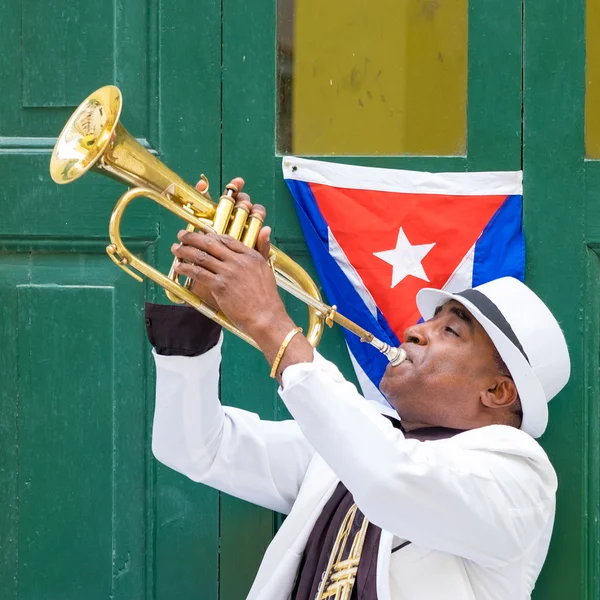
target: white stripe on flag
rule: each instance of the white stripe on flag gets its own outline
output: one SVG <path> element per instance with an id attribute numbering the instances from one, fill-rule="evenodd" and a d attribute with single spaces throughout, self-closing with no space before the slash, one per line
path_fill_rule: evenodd
<path id="1" fill-rule="evenodd" d="M 523 195 L 522 179 L 522 171 L 507 171 L 468 173 L 463 172 L 453 173 L 434 173 L 348 165 L 305 159 L 285 155 L 282 160 L 283 178 L 344 188 L 378 191 L 451 195 Z"/>
<path id="2" fill-rule="evenodd" d="M 449 279 L 442 289 L 449 292 L 461 292 L 472 287 L 473 269 L 475 249 L 475 244 L 474 244 Z"/>
<path id="3" fill-rule="evenodd" d="M 372 296 L 364 284 L 362 279 L 358 273 L 348 260 L 344 252 L 328 226 L 328 232 L 329 252 L 361 298 L 372 315 L 377 319 L 377 311 L 376 304 Z"/>

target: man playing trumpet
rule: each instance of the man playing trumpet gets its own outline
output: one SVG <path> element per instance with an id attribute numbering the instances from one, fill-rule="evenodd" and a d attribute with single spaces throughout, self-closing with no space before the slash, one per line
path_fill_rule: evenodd
<path id="1" fill-rule="evenodd" d="M 547 553 L 553 525 L 557 477 L 546 455 L 536 440 L 547 426 L 547 402 L 563 388 L 569 377 L 569 355 L 560 327 L 544 303 L 520 281 L 506 277 L 456 295 L 428 288 L 418 293 L 417 304 L 425 321 L 404 331 L 406 361 L 387 369 L 380 388 L 401 419 L 382 416 L 376 404 L 367 402 L 333 365 L 313 349 L 286 311 L 267 260 L 270 228 L 264 227 L 253 251 L 229 236 L 181 232 L 172 253 L 181 260 L 176 271 L 194 280 L 194 292 L 221 309 L 234 324 L 256 341 L 279 385 L 279 394 L 294 420 L 279 422 L 262 421 L 256 414 L 221 405 L 217 392 L 222 340 L 219 326 L 189 308 L 147 306 L 147 322 L 157 367 L 157 389 L 152 448 L 158 460 L 192 479 L 288 516 L 267 550 L 248 598 L 260 600 L 309 600 L 330 598 L 352 600 L 513 600 L 529 598 Z M 242 192 L 243 179 L 231 181 L 239 190 L 237 202 L 264 216 L 264 210 Z"/>

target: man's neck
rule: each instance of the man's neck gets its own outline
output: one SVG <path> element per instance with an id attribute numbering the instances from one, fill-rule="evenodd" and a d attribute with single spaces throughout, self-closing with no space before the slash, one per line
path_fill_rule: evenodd
<path id="1" fill-rule="evenodd" d="M 401 421 L 402 427 L 405 431 L 409 432 L 414 430 L 426 428 L 437 427 L 437 426 L 429 424 L 419 423 L 413 423 L 402 420 Z"/>

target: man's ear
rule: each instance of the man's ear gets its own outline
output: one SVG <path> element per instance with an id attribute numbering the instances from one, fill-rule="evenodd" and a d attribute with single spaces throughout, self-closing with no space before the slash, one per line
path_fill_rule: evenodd
<path id="1" fill-rule="evenodd" d="M 483 405 L 491 409 L 500 409 L 507 408 L 514 404 L 518 398 L 518 394 L 516 386 L 514 382 L 511 378 L 502 375 L 498 375 L 494 380 L 493 385 L 481 393 L 480 398 Z"/>

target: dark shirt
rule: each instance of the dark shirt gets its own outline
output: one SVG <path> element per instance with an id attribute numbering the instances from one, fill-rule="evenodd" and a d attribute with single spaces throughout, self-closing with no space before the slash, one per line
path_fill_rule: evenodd
<path id="1" fill-rule="evenodd" d="M 145 308 L 145 320 L 148 339 L 158 354 L 172 356 L 197 356 L 206 352 L 217 344 L 221 331 L 221 326 L 191 307 L 183 306 L 146 303 Z"/>
<path id="2" fill-rule="evenodd" d="M 217 344 L 221 331 L 221 326 L 190 307 L 146 303 L 145 310 L 147 334 L 150 342 L 159 355 L 199 356 Z M 292 600 L 314 600 L 336 539 L 341 523 L 355 500 L 344 484 L 340 482 L 316 522 L 307 542 L 292 595 Z M 376 569 L 381 529 L 369 522 L 351 600 L 376 600 Z M 450 438 L 461 431 L 442 428 L 427 428 L 404 433 L 405 437 L 422 441 Z M 349 537 L 352 541 L 363 523 L 364 515 L 358 510 L 352 525 Z M 395 427 L 402 429 L 399 421 L 390 419 Z M 391 551 L 400 551 L 408 542 Z"/>
<path id="3" fill-rule="evenodd" d="M 354 498 L 341 481 L 331 497 L 325 505 L 313 528 L 306 545 L 291 599 L 296 600 L 314 600 L 328 565 L 329 560 L 338 532 L 347 513 L 354 503 Z M 350 600 L 376 599 L 376 567 L 381 529 L 369 523 L 367 530 L 356 579 Z M 364 515 L 358 510 L 350 531 L 348 546 L 352 544 L 363 523 Z M 345 552 L 343 558 L 348 558 Z"/>

